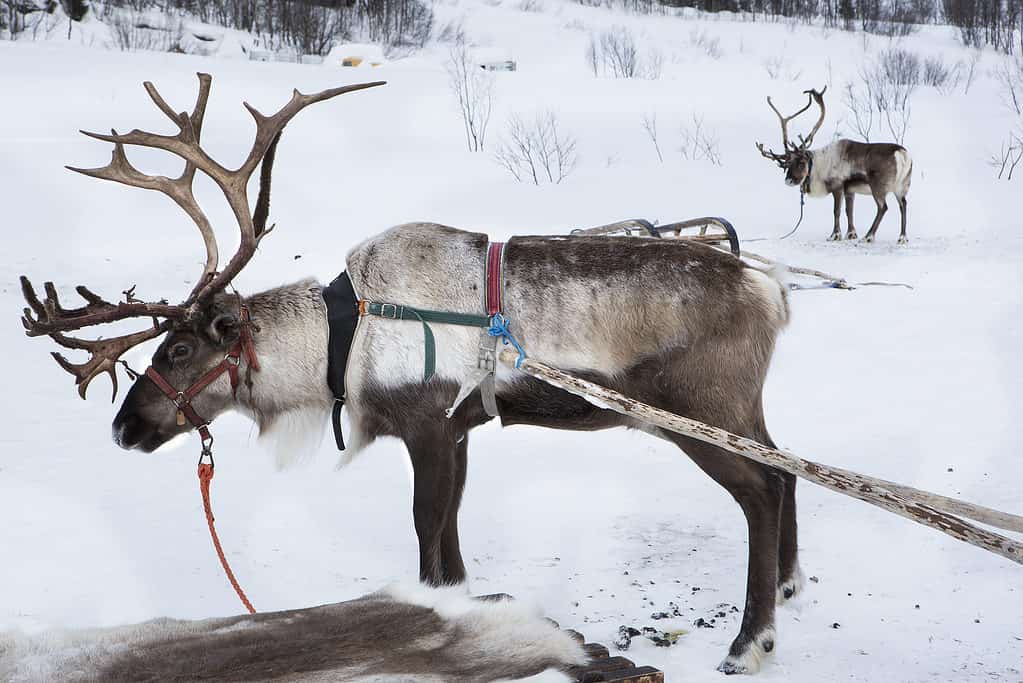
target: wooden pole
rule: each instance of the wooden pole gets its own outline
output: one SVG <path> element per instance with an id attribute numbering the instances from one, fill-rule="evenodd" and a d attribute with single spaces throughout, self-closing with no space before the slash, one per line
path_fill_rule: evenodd
<path id="1" fill-rule="evenodd" d="M 969 510 L 973 518 L 986 517 L 989 524 L 995 519 L 1017 530 L 1021 517 L 992 510 L 803 459 L 715 427 L 656 408 L 538 361 L 526 357 L 518 368 L 531 376 L 575 395 L 581 396 L 598 406 L 716 446 L 735 454 L 792 474 L 834 491 L 856 498 L 1023 565 L 1023 545 L 1014 540 L 973 525 L 936 507 L 957 507 L 961 510 Z M 514 367 L 518 353 L 506 349 L 499 354 L 501 361 Z"/>

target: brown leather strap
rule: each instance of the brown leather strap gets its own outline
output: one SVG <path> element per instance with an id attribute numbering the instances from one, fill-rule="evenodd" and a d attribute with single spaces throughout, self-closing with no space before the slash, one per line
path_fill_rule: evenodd
<path id="1" fill-rule="evenodd" d="M 208 429 L 209 422 L 199 415 L 191 405 L 191 401 L 225 372 L 229 375 L 232 392 L 236 392 L 239 382 L 238 368 L 243 354 L 250 368 L 258 371 L 260 368 L 250 333 L 251 321 L 247 308 L 242 304 L 240 319 L 242 324 L 239 339 L 230 349 L 222 361 L 204 374 L 184 391 L 177 391 L 151 364 L 144 374 L 156 385 L 199 432 L 204 442 L 212 441 L 212 437 Z"/>

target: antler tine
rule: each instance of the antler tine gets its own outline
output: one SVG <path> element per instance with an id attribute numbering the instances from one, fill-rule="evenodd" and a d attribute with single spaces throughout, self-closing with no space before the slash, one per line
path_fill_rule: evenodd
<path id="1" fill-rule="evenodd" d="M 827 85 L 820 91 L 810 89 L 803 92 L 809 96 L 811 102 L 816 102 L 820 109 L 820 115 L 816 123 L 811 131 L 805 138 L 801 135 L 799 149 L 806 150 L 812 143 L 813 139 L 823 123 L 825 116 L 825 108 L 823 96 L 827 89 Z"/>
<path id="2" fill-rule="evenodd" d="M 766 150 L 761 142 L 756 142 L 755 145 L 762 156 L 776 162 L 777 162 L 780 166 L 785 159 L 785 155 L 779 155 L 770 150 Z"/>
<path id="3" fill-rule="evenodd" d="M 110 375 L 112 386 L 112 402 L 115 401 L 118 388 L 116 370 L 116 365 L 123 353 L 139 344 L 159 336 L 165 332 L 169 323 L 157 323 L 155 320 L 152 328 L 131 334 L 107 339 L 85 340 L 67 336 L 57 332 L 50 335 L 60 346 L 71 349 L 89 351 L 90 357 L 86 362 L 78 364 L 71 362 L 58 352 L 50 353 L 64 370 L 75 376 L 80 398 L 85 399 L 88 386 L 95 377 L 105 373 Z"/>
<path id="4" fill-rule="evenodd" d="M 40 302 L 31 283 L 24 275 L 20 279 L 23 295 L 30 307 L 23 309 L 22 322 L 28 336 L 33 337 L 53 334 L 136 317 L 157 317 L 171 319 L 185 318 L 186 312 L 184 308 L 160 302 L 153 303 L 134 301 L 127 301 L 114 304 L 104 300 L 83 286 L 76 289 L 88 303 L 84 306 L 73 309 L 65 309 L 61 306 L 53 282 L 45 282 L 46 299 Z"/>
<path id="5" fill-rule="evenodd" d="M 781 125 L 783 138 L 783 147 L 788 150 L 791 144 L 789 140 L 787 129 L 787 124 L 792 120 L 809 109 L 812 104 L 812 98 L 808 98 L 807 105 L 798 111 L 788 117 L 784 117 L 775 106 L 768 95 L 767 102 L 779 119 Z"/>
<path id="6" fill-rule="evenodd" d="M 307 106 L 347 93 L 384 85 L 384 80 L 334 88 L 307 95 L 294 90 L 290 101 L 273 115 L 265 116 L 248 103 L 243 103 L 256 123 L 256 136 L 248 156 L 237 170 L 225 172 L 221 179 L 210 175 L 221 187 L 234 214 L 240 230 L 240 241 L 238 249 L 223 270 L 217 274 L 204 286 L 193 291 L 185 305 L 193 305 L 202 301 L 225 288 L 250 260 L 260 240 L 271 232 L 264 227 L 269 206 L 269 183 L 274 155 L 271 151 L 287 123 L 299 112 Z M 247 195 L 247 186 L 253 172 L 265 160 L 261 186 L 266 190 L 261 191 L 257 206 L 258 225 L 249 209 Z M 201 164 L 199 169 L 209 173 Z"/>
<path id="7" fill-rule="evenodd" d="M 203 272 L 196 285 L 196 290 L 211 279 L 218 266 L 219 252 L 213 231 L 207 218 L 195 200 L 192 189 L 195 169 L 202 169 L 216 179 L 213 172 L 227 172 L 204 153 L 198 145 L 212 78 L 207 74 L 199 73 L 198 77 L 200 82 L 199 93 L 191 115 L 175 113 L 151 82 L 145 82 L 144 87 L 155 105 L 178 126 L 179 132 L 177 136 L 166 136 L 135 130 L 122 136 L 112 129 L 110 136 L 82 131 L 87 136 L 114 143 L 111 162 L 105 167 L 94 169 L 67 168 L 79 173 L 128 185 L 162 192 L 175 201 L 197 225 L 203 240 L 207 256 Z M 185 160 L 185 169 L 177 179 L 143 174 L 131 165 L 126 156 L 124 148 L 125 143 L 171 151 Z"/>

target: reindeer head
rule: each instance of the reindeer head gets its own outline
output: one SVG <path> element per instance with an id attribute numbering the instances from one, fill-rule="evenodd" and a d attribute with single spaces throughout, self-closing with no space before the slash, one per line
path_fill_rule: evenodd
<path id="1" fill-rule="evenodd" d="M 780 154 L 765 149 L 762 143 L 757 142 L 756 146 L 762 156 L 776 162 L 786 173 L 785 183 L 791 186 L 800 186 L 805 181 L 810 169 L 810 155 L 809 148 L 812 143 L 814 136 L 822 125 L 825 115 L 825 108 L 823 96 L 826 91 L 826 87 L 819 92 L 812 89 L 803 92 L 808 95 L 808 102 L 803 108 L 790 116 L 784 117 L 773 104 L 769 96 L 766 101 L 779 119 L 781 126 L 784 153 Z M 820 111 L 820 117 L 807 137 L 799 136 L 799 144 L 790 143 L 787 126 L 790 121 L 809 109 L 814 102 L 818 104 Z"/>
<path id="2" fill-rule="evenodd" d="M 183 302 L 172 306 L 165 301 L 145 302 L 134 297 L 135 286 L 125 291 L 123 300 L 112 304 L 82 285 L 76 288 L 86 305 L 68 310 L 62 307 L 52 282 L 45 283 L 45 299 L 41 302 L 29 280 L 22 275 L 21 284 L 27 304 L 22 320 L 28 336 L 48 335 L 62 347 L 87 351 L 91 356 L 83 363 L 73 363 L 57 352 L 52 353 L 59 365 L 75 376 L 79 394 L 84 400 L 88 385 L 98 374 L 110 374 L 114 400 L 117 392 L 117 365 L 126 351 L 148 340 L 167 335 L 154 354 L 151 367 L 131 388 L 113 423 L 114 440 L 123 447 L 150 451 L 197 425 L 195 418 L 183 419 L 182 406 L 171 401 L 175 387 L 179 395 L 196 386 L 221 364 L 230 371 L 231 383 L 219 376 L 200 389 L 187 407 L 208 421 L 231 406 L 238 366 L 245 360 L 245 371 L 259 370 L 251 345 L 252 324 L 240 295 L 224 292 L 274 227 L 266 228 L 274 151 L 286 124 L 304 107 L 345 93 L 384 84 L 376 82 L 346 86 L 306 96 L 295 90 L 289 102 L 272 116 L 265 116 L 245 103 L 256 124 L 255 141 L 241 167 L 232 171 L 213 160 L 199 144 L 212 77 L 199 73 L 199 94 L 191 114 L 174 112 L 150 82 L 143 84 L 152 101 L 178 127 L 177 135 L 163 135 L 134 130 L 126 134 L 84 134 L 115 144 L 110 164 L 96 169 L 68 168 L 81 174 L 165 193 L 193 220 L 203 238 L 206 252 L 205 266 L 192 290 Z M 192 193 L 192 182 L 198 169 L 218 184 L 234 214 L 240 233 L 240 245 L 223 270 L 218 271 L 218 248 L 211 225 Z M 146 175 L 138 170 L 126 159 L 125 144 L 165 150 L 185 160 L 184 170 L 178 178 Z M 151 327 L 127 335 L 89 340 L 66 336 L 66 332 L 132 318 L 150 319 Z M 248 180 L 261 165 L 259 192 L 254 211 L 250 211 L 247 195 Z"/>

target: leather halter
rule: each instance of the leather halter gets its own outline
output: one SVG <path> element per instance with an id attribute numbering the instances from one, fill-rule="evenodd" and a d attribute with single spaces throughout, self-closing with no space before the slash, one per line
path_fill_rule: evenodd
<path id="1" fill-rule="evenodd" d="M 199 433 L 202 440 L 202 457 L 212 458 L 212 448 L 213 438 L 209 430 L 209 421 L 200 416 L 191 404 L 192 400 L 226 371 L 229 376 L 233 393 L 236 393 L 239 382 L 238 368 L 243 355 L 250 368 L 259 371 L 260 367 L 255 352 L 250 333 L 251 321 L 247 307 L 243 303 L 240 308 L 240 316 L 241 326 L 239 338 L 221 362 L 205 373 L 184 391 L 176 390 L 151 364 L 144 373 L 177 407 L 179 424 L 183 424 L 182 418 L 186 418 Z"/>

